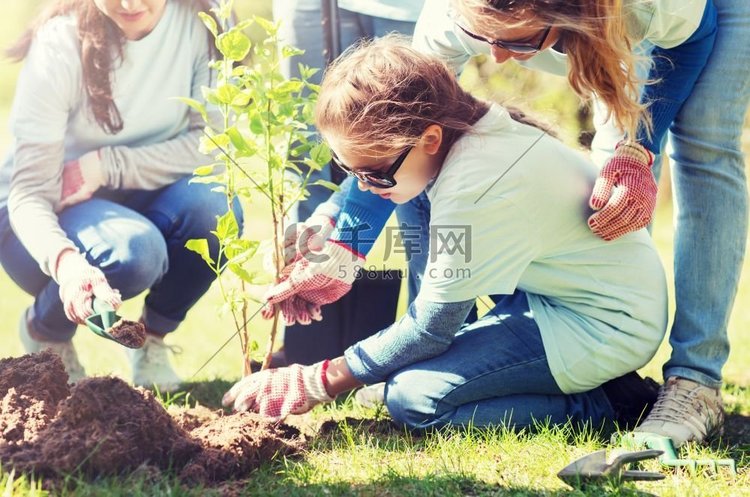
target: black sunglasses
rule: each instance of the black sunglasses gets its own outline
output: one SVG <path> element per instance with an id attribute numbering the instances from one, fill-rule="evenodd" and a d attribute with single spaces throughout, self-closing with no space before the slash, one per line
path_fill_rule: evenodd
<path id="1" fill-rule="evenodd" d="M 535 43 L 515 41 L 491 40 L 471 32 L 459 24 L 456 24 L 464 33 L 473 39 L 487 43 L 505 50 L 519 54 L 530 54 L 539 52 L 544 44 L 548 36 L 552 26 L 548 26 L 544 31 L 541 40 Z"/>
<path id="2" fill-rule="evenodd" d="M 360 181 L 371 186 L 382 189 L 395 187 L 397 183 L 394 176 L 414 146 L 409 146 L 400 154 L 392 165 L 385 171 L 356 171 L 343 164 L 332 150 L 332 163 L 342 170 L 348 175 L 354 177 Z"/>

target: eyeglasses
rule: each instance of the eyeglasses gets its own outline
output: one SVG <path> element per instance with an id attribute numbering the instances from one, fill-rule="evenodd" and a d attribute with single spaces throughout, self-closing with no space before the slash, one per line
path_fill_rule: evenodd
<path id="1" fill-rule="evenodd" d="M 332 150 L 332 163 L 338 167 L 348 175 L 356 178 L 360 181 L 374 187 L 383 189 L 395 187 L 397 183 L 394 176 L 412 149 L 414 147 L 410 146 L 400 154 L 392 165 L 385 171 L 358 171 L 354 170 L 342 163 Z"/>
<path id="2" fill-rule="evenodd" d="M 518 41 L 491 40 L 471 32 L 456 22 L 457 26 L 468 36 L 476 40 L 481 41 L 508 51 L 520 54 L 531 54 L 539 52 L 546 41 L 552 26 L 548 26 L 544 31 L 541 40 L 535 43 L 530 42 Z"/>

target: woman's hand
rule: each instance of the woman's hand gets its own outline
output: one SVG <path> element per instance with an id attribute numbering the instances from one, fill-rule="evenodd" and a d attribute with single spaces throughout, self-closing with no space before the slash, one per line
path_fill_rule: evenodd
<path id="1" fill-rule="evenodd" d="M 67 249 L 58 256 L 55 274 L 55 279 L 59 286 L 59 294 L 64 306 L 65 313 L 68 319 L 79 324 L 83 324 L 86 318 L 93 314 L 93 297 L 107 302 L 115 311 L 122 303 L 119 291 L 111 288 L 101 270 L 90 265 L 83 256 L 73 249 Z"/>
<path id="2" fill-rule="evenodd" d="M 263 318 L 273 317 L 274 305 L 278 304 L 287 325 L 298 323 L 307 325 L 312 320 L 319 320 L 321 316 L 320 306 L 337 301 L 349 291 L 360 269 L 365 264 L 365 258 L 346 244 L 325 239 L 320 250 L 302 254 L 282 271 L 280 282 L 271 288 L 265 295 L 267 303 L 262 312 Z"/>
<path id="3" fill-rule="evenodd" d="M 99 151 L 95 150 L 85 154 L 78 159 L 65 163 L 63 167 L 63 176 L 60 209 L 68 207 L 90 199 L 95 192 L 104 185 L 105 180 L 102 168 L 102 164 Z"/>
<path id="4" fill-rule="evenodd" d="M 222 403 L 225 407 L 233 407 L 235 411 L 243 411 L 250 410 L 275 421 L 280 421 L 290 414 L 302 414 L 308 411 L 318 404 L 332 401 L 335 397 L 330 395 L 326 389 L 326 372 L 330 361 L 326 360 L 310 366 L 304 366 L 297 364 L 282 368 L 265 370 L 249 375 L 238 382 L 223 396 Z"/>
<path id="5" fill-rule="evenodd" d="M 602 169 L 596 182 L 589 202 L 592 209 L 598 211 L 589 217 L 588 224 L 591 230 L 598 236 L 608 241 L 615 239 L 625 234 L 645 227 L 651 222 L 656 202 L 657 186 L 651 167 L 654 157 L 648 150 L 636 142 L 621 142 L 616 146 L 615 152 Z"/>
<path id="6" fill-rule="evenodd" d="M 348 245 L 331 241 L 329 237 L 335 226 L 335 221 L 330 217 L 323 215 L 313 215 L 304 222 L 290 226 L 284 240 L 284 252 L 285 266 L 281 274 L 279 283 L 272 287 L 266 294 L 267 304 L 262 312 L 264 318 L 269 319 L 273 317 L 277 303 L 287 326 L 297 323 L 305 325 L 322 319 L 321 305 L 336 301 L 349 291 L 358 271 L 358 266 L 365 264 L 364 256 L 353 251 Z"/>

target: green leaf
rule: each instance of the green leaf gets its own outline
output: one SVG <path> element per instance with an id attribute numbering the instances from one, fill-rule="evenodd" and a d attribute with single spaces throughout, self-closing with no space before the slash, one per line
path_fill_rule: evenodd
<path id="1" fill-rule="evenodd" d="M 219 86 L 216 90 L 216 95 L 220 103 L 228 105 L 232 103 L 235 98 L 240 91 L 237 87 L 231 84 L 226 84 Z"/>
<path id="2" fill-rule="evenodd" d="M 334 183 L 325 180 L 319 179 L 321 180 L 317 180 L 309 185 L 309 186 L 313 186 L 317 185 L 322 186 L 336 192 L 340 191 L 340 187 Z"/>
<path id="3" fill-rule="evenodd" d="M 237 128 L 233 126 L 233 127 L 227 129 L 226 132 L 237 151 L 239 156 L 246 157 L 252 156 L 257 152 L 254 146 L 247 142 Z"/>
<path id="4" fill-rule="evenodd" d="M 250 51 L 251 45 L 250 39 L 241 31 L 234 28 L 226 33 L 223 33 L 217 38 L 216 43 L 217 47 L 220 51 L 228 60 L 235 61 L 242 61 Z"/>
<path id="5" fill-rule="evenodd" d="M 196 176 L 207 176 L 213 173 L 215 165 L 216 164 L 212 164 L 210 165 L 206 165 L 197 167 L 192 173 Z"/>
<path id="6" fill-rule="evenodd" d="M 233 210 L 229 209 L 226 213 L 221 216 L 217 216 L 217 225 L 216 236 L 224 243 L 225 240 L 232 240 L 237 238 L 239 234 L 239 227 L 234 214 Z"/>
<path id="7" fill-rule="evenodd" d="M 183 97 L 173 97 L 184 103 L 199 113 L 205 122 L 209 122 L 205 106 L 203 103 L 191 98 Z"/>
<path id="8" fill-rule="evenodd" d="M 265 30 L 268 35 L 272 37 L 277 33 L 278 29 L 278 24 L 274 24 L 274 23 L 264 18 L 257 16 L 253 16 L 253 20 Z"/>
<path id="9" fill-rule="evenodd" d="M 240 264 L 228 264 L 229 270 L 236 275 L 242 280 L 248 283 L 253 283 L 255 279 L 254 275 L 243 268 Z"/>
<path id="10" fill-rule="evenodd" d="M 201 257 L 209 266 L 214 267 L 216 262 L 211 258 L 207 239 L 191 239 L 186 242 L 185 246 L 187 249 L 199 254 Z"/>
<path id="11" fill-rule="evenodd" d="M 262 117 L 259 112 L 253 111 L 248 115 L 249 123 L 249 128 L 251 132 L 257 135 L 262 135 L 265 130 L 265 126 Z"/>
<path id="12" fill-rule="evenodd" d="M 199 12 L 198 15 L 208 30 L 212 33 L 215 38 L 218 33 L 218 27 L 215 19 L 211 16 L 204 12 Z"/>
<path id="13" fill-rule="evenodd" d="M 210 104 L 217 105 L 221 103 L 218 98 L 216 94 L 216 90 L 212 88 L 205 86 L 201 88 L 202 94 L 205 100 Z"/>
<path id="14" fill-rule="evenodd" d="M 321 142 L 316 145 L 311 149 L 310 154 L 310 158 L 317 164 L 321 167 L 321 168 L 329 163 L 332 159 L 332 155 L 329 147 L 325 143 Z"/>
<path id="15" fill-rule="evenodd" d="M 295 56 L 303 55 L 306 51 L 296 47 L 288 45 L 286 45 L 281 48 L 281 54 L 283 58 L 289 58 Z"/>

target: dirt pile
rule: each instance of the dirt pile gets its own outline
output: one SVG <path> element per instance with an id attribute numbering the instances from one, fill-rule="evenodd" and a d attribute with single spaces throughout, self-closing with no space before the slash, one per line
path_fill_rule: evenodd
<path id="1" fill-rule="evenodd" d="M 67 384 L 68 376 L 59 357 L 51 352 L 43 352 L 35 355 L 0 360 L 0 447 L 7 452 L 15 450 L 25 443 L 34 440 L 49 423 L 57 412 L 58 403 L 70 395 L 70 390 Z"/>
<path id="2" fill-rule="evenodd" d="M 49 352 L 0 361 L 0 395 L 3 399 L 0 415 L 0 462 L 4 467 L 13 466 L 20 470 L 50 476 L 74 473 L 92 476 L 126 474 L 146 465 L 161 469 L 173 468 L 185 481 L 206 483 L 246 476 L 249 471 L 276 455 L 287 455 L 298 451 L 304 445 L 299 432 L 291 428 L 273 425 L 252 414 L 227 415 L 204 408 L 167 412 L 148 390 L 132 388 L 120 379 L 110 377 L 85 379 L 68 390 L 67 377 L 58 358 Z"/>

